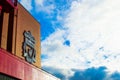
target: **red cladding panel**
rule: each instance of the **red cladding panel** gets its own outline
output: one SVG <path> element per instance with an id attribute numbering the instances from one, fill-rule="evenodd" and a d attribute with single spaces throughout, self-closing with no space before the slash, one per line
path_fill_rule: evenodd
<path id="1" fill-rule="evenodd" d="M 2 49 L 0 49 L 0 73 L 3 73 L 10 76 L 17 78 L 21 80 L 60 80 L 58 79 L 57 79 L 43 71 L 38 68 L 37 68 L 34 66 L 19 58 L 6 51 Z"/>
<path id="2" fill-rule="evenodd" d="M 27 66 L 27 68 L 23 68 L 27 65 L 23 64 L 26 63 L 22 60 L 16 57 L 10 53 L 5 51 L 1 49 L 0 50 L 0 72 L 11 76 L 15 77 L 19 79 L 26 80 L 31 80 L 29 79 L 25 79 L 23 78 L 27 75 L 25 74 L 32 74 L 31 71 L 27 70 L 30 69 L 31 67 L 32 66 Z M 24 72 L 27 71 L 29 72 Z"/>
<path id="3" fill-rule="evenodd" d="M 6 0 L 11 6 L 15 8 L 17 5 L 17 0 Z"/>
<path id="4" fill-rule="evenodd" d="M 17 78 L 22 79 L 24 78 L 24 74 L 23 76 L 24 72 L 24 66 L 23 68 L 24 65 L 18 58 L 12 55 L 12 54 L 5 51 L 1 49 L 0 50 L 0 72 L 6 74 Z"/>
<path id="5" fill-rule="evenodd" d="M 25 70 L 24 79 L 27 80 L 32 80 L 32 68 L 28 66 L 30 65 L 24 65 L 24 72 Z"/>

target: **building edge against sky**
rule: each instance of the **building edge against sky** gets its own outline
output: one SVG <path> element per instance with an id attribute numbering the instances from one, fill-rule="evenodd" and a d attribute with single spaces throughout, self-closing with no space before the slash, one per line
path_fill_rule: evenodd
<path id="1" fill-rule="evenodd" d="M 40 44 L 40 25 L 38 21 L 32 16 L 31 15 L 21 4 L 16 1 L 18 0 L 0 0 L 0 80 L 12 79 L 13 80 L 59 80 L 59 79 L 46 72 L 41 70 L 41 66 L 40 55 L 41 51 Z"/>

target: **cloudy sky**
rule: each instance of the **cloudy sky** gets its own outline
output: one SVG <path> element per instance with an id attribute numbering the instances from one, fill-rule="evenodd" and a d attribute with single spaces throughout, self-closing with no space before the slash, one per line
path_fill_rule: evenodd
<path id="1" fill-rule="evenodd" d="M 47 71 L 63 80 L 120 80 L 120 35 L 119 37 L 120 31 L 120 0 L 20 0 L 18 1 L 40 22 L 41 28 L 41 44 L 42 50 L 41 54 L 42 62 L 42 68 Z"/>

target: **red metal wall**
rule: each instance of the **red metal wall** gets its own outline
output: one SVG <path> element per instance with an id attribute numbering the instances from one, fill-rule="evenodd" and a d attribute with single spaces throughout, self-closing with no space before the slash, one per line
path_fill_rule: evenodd
<path id="1" fill-rule="evenodd" d="M 28 63 L 21 59 L 6 51 L 2 49 L 0 49 L 0 73 L 3 73 L 16 78 L 23 80 L 60 80 L 58 79 L 53 76 L 49 74 L 48 74 L 40 69 Z"/>
<path id="2" fill-rule="evenodd" d="M 20 59 L 16 57 L 10 53 L 9 53 L 4 50 L 0 49 L 0 72 L 14 77 L 24 80 L 32 80 L 31 75 L 30 74 L 32 73 L 31 69 L 32 71 L 32 67 L 28 64 Z"/>

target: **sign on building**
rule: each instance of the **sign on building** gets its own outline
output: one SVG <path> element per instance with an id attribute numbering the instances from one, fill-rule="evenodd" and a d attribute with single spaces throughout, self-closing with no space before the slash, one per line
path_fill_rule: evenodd
<path id="1" fill-rule="evenodd" d="M 30 31 L 24 31 L 23 36 L 24 34 L 24 40 L 22 48 L 23 48 L 23 56 L 24 56 L 26 61 L 30 63 L 35 63 L 36 59 L 35 61 L 36 55 L 35 44 L 35 40 Z"/>

